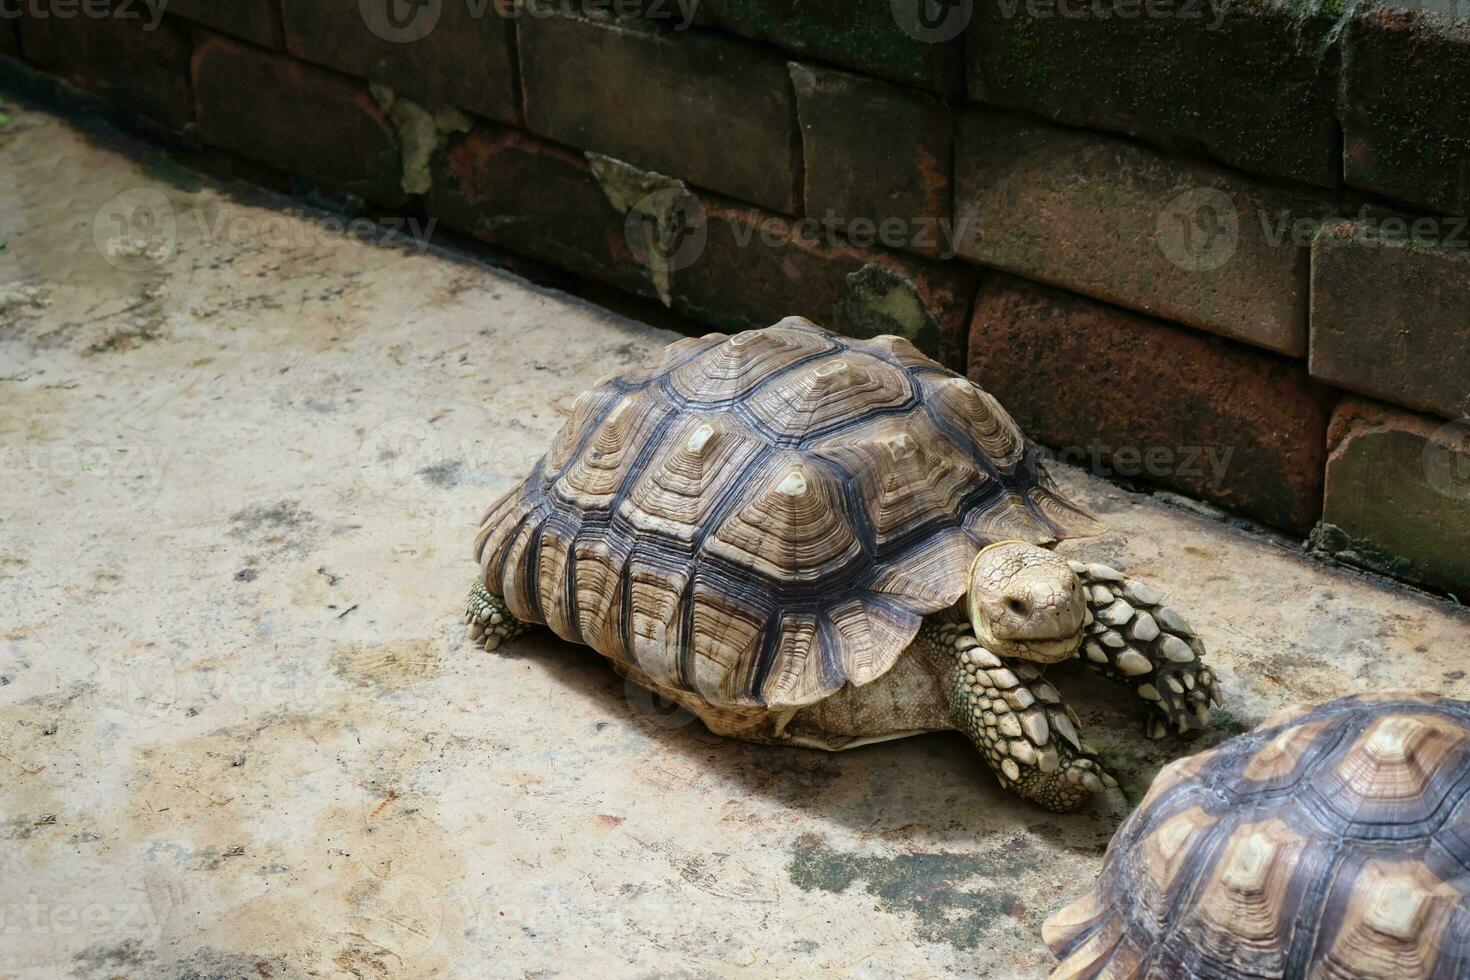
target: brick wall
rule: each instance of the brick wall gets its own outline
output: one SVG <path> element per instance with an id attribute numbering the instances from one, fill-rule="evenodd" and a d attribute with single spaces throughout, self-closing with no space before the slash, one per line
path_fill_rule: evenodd
<path id="1" fill-rule="evenodd" d="M 1285 530 L 1354 561 L 1444 590 L 1470 590 L 1470 149 L 1470 0 L 1303 0 L 1273 5 L 1244 0 L 978 0 L 945 4 L 915 0 L 443 0 L 330 3 L 320 0 L 34 0 L 0 22 L 0 53 L 12 72 L 46 73 L 185 141 L 254 161 L 338 199 L 427 216 L 447 228 L 659 302 L 715 329 L 739 330 L 798 313 L 855 336 L 898 332 L 993 391 L 1037 440 L 1099 472 L 1188 494 Z"/>

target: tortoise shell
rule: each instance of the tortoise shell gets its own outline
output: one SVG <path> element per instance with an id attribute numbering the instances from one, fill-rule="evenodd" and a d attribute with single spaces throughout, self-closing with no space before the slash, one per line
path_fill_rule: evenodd
<path id="1" fill-rule="evenodd" d="M 1470 703 L 1424 694 L 1363 695 L 1279 714 L 1254 731 L 1163 768 L 1140 806 L 1118 829 L 1093 890 L 1048 920 L 1043 937 L 1062 961 L 1053 977 L 1272 977 L 1391 978 L 1470 977 Z"/>
<path id="2" fill-rule="evenodd" d="M 968 567 L 981 546 L 1008 538 L 1041 543 L 1098 531 L 1095 523 L 1056 492 L 1015 423 L 990 395 L 934 362 L 900 337 L 849 340 L 796 317 L 768 329 L 679 340 L 639 370 L 602 381 L 576 401 L 569 420 L 526 479 L 488 509 L 475 542 L 486 588 L 503 598 L 512 614 L 632 667 L 657 686 L 691 693 L 711 706 L 786 708 L 812 703 L 848 684 L 864 685 L 885 673 L 916 634 L 924 615 L 954 604 L 965 589 Z"/>

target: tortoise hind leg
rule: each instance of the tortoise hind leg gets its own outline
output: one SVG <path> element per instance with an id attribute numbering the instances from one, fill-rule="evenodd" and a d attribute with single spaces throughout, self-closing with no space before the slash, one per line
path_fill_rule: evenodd
<path id="1" fill-rule="evenodd" d="M 477 582 L 470 592 L 466 605 L 465 622 L 470 626 L 469 635 L 472 640 L 482 642 L 485 650 L 492 651 L 498 648 L 502 642 L 524 634 L 535 626 L 519 620 L 510 613 L 503 599 L 490 593 L 483 584 Z"/>
<path id="2" fill-rule="evenodd" d="M 1080 654 L 1089 666 L 1133 691 L 1149 705 L 1145 733 L 1155 739 L 1208 726 L 1211 706 L 1221 703 L 1213 672 L 1204 663 L 1205 646 L 1181 615 L 1162 605 L 1160 596 L 1150 587 L 1105 565 L 1074 562 L 1069 563 L 1086 588 L 1088 615 L 1085 638 Z"/>

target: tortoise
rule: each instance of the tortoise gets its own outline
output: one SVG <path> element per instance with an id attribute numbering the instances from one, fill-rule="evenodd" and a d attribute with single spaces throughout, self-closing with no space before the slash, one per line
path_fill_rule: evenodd
<path id="1" fill-rule="evenodd" d="M 1165 767 L 1111 842 L 1100 877 L 1090 892 L 1046 921 L 1042 936 L 1062 961 L 1052 977 L 1264 977 L 1397 978 L 1470 976 L 1470 702 L 1423 694 L 1383 693 L 1351 697 L 1276 714 L 1255 730 Z"/>
<path id="2" fill-rule="evenodd" d="M 1076 719 L 1041 673 L 1048 664 L 1078 657 L 1137 693 L 1152 713 L 1154 737 L 1206 724 L 1217 691 L 1199 639 L 1151 588 L 1101 564 L 1068 562 L 1049 549 L 1059 540 L 1099 533 L 1101 525 L 1057 491 L 1025 437 L 992 396 L 893 335 L 855 341 L 791 316 L 770 328 L 678 340 L 633 372 L 603 380 L 576 400 L 567 423 L 524 480 L 487 508 L 473 546 L 481 573 L 465 608 L 471 636 L 492 650 L 538 623 L 601 654 L 636 683 L 690 709 L 716 734 L 834 751 L 926 731 L 957 729 L 969 735 L 1007 787 L 1054 809 L 1069 809 L 1114 782 L 1078 735 Z"/>

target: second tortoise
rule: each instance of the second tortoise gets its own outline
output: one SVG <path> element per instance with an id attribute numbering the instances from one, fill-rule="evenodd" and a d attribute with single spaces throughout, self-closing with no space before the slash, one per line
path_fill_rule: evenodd
<path id="1" fill-rule="evenodd" d="M 1065 560 L 1050 549 L 1060 539 L 1096 534 L 1101 526 L 1058 493 L 1015 423 L 990 395 L 893 336 L 858 342 L 791 317 L 768 329 L 678 340 L 640 370 L 605 380 L 578 398 L 569 421 L 528 476 L 487 510 L 474 545 L 482 573 L 466 605 L 471 635 L 491 649 L 538 623 L 596 650 L 638 683 L 690 709 L 715 733 L 751 740 L 836 750 L 927 731 L 957 729 L 968 735 L 1006 786 L 1053 809 L 1068 810 L 1112 783 L 1043 670 L 1075 656 L 1140 696 L 1154 738 L 1206 724 L 1217 691 L 1199 639 L 1150 587 L 1104 565 Z"/>

